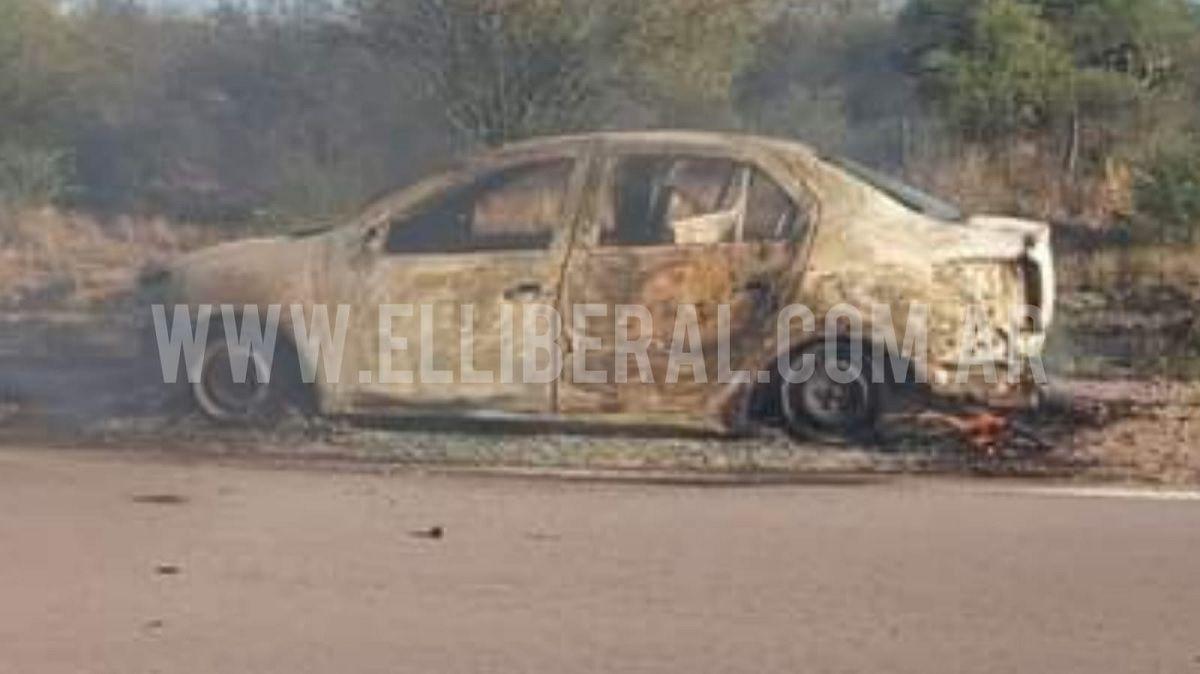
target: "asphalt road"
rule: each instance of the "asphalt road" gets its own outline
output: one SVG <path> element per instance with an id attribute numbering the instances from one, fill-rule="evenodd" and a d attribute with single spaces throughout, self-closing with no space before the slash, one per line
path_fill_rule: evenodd
<path id="1" fill-rule="evenodd" d="M 145 455 L 0 449 L 0 673 L 234 673 L 699 672 L 1200 672 L 1200 500 L 1157 500 L 1113 491 L 1102 498 L 993 482 L 902 480 L 865 484 L 702 487 L 428 475 L 333 472 L 159 460 Z"/>

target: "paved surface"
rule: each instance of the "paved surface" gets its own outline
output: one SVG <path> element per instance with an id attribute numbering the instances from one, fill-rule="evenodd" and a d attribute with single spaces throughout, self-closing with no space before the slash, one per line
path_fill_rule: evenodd
<path id="1" fill-rule="evenodd" d="M 0 673 L 187 673 L 681 672 L 1200 672 L 1200 504 L 1183 495 L 1154 501 L 1132 491 L 1094 499 L 1089 493 L 1027 492 L 998 483 L 901 480 L 881 484 L 733 487 L 670 486 L 403 474 L 359 474 L 156 460 L 137 454 L 0 450 Z M 412 531 L 444 527 L 442 539 L 414 536 Z"/>

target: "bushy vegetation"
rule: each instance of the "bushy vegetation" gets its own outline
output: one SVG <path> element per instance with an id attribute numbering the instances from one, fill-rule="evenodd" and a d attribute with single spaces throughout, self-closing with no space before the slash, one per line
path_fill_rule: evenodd
<path id="1" fill-rule="evenodd" d="M 1166 242 L 1183 242 L 1192 243 L 1200 241 L 1200 149 L 1193 144 L 1180 147 L 1163 150 L 1151 158 L 1137 184 L 1137 206 L 1140 220 L 1136 229 L 1141 238 Z"/>
<path id="2" fill-rule="evenodd" d="M 968 206 L 1107 225 L 1116 222 L 1168 222 L 1175 231 L 1189 230 L 1200 215 L 1196 168 L 1200 25 L 1189 0 L 911 0 L 902 6 L 882 0 L 396 0 L 299 0 L 166 12 L 129 0 L 86 0 L 62 7 L 53 0 L 0 0 L 0 201 L 60 203 L 95 211 L 160 213 L 192 220 L 229 221 L 332 218 L 458 154 L 524 137 L 579 129 L 672 126 L 744 130 L 799 137 L 826 151 L 854 155 L 968 202 Z"/>
<path id="3" fill-rule="evenodd" d="M 37 206 L 50 204 L 66 197 L 70 176 L 70 160 L 62 151 L 38 146 L 28 147 L 15 144 L 0 146 L 0 202 Z"/>

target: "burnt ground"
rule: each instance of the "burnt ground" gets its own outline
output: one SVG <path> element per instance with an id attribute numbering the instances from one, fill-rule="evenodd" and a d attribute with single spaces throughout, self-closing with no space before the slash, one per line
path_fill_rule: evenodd
<path id="1" fill-rule="evenodd" d="M 1001 426 L 976 410 L 944 408 L 933 414 L 911 400 L 902 400 L 886 419 L 878 442 L 867 446 L 832 446 L 797 442 L 776 431 L 735 439 L 672 432 L 564 426 L 475 424 L 345 419 L 288 419 L 272 430 L 218 427 L 199 416 L 188 403 L 186 389 L 164 387 L 158 378 L 158 364 L 138 361 L 126 322 L 77 313 L 9 314 L 0 327 L 0 442 L 84 446 L 116 446 L 201 455 L 242 455 L 280 460 L 345 460 L 386 463 L 497 467 L 730 473 L 785 476 L 818 473 L 935 473 L 1072 477 L 1200 484 L 1200 387 L 1165 378 L 1095 377 L 1076 362 L 1071 376 L 1055 378 L 1051 402 L 1039 413 L 1022 415 Z"/>

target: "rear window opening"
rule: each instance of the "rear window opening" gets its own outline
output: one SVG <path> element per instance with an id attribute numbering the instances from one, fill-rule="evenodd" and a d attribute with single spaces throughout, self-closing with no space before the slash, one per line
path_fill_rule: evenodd
<path id="1" fill-rule="evenodd" d="M 950 222 L 964 222 L 966 218 L 962 210 L 954 204 L 946 200 L 929 194 L 896 178 L 847 158 L 833 156 L 824 158 L 825 160 L 875 188 L 910 209 L 927 216 Z"/>

